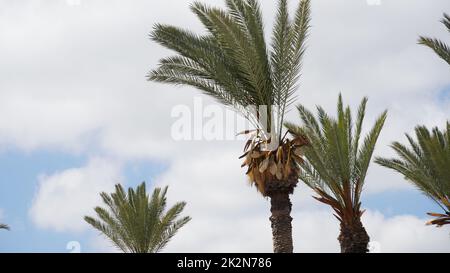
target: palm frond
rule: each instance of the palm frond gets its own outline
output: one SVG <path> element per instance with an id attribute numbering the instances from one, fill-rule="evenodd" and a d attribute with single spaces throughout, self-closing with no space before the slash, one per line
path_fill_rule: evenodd
<path id="1" fill-rule="evenodd" d="M 358 175 L 359 179 L 364 181 L 367 173 L 368 168 L 372 158 L 376 143 L 386 120 L 387 116 L 387 111 L 384 111 L 376 121 L 374 126 L 365 139 L 356 159 L 357 160 L 356 167 L 358 171 Z"/>
<path id="2" fill-rule="evenodd" d="M 406 179 L 412 183 L 427 196 L 433 200 L 444 210 L 446 214 L 450 214 L 450 123 L 447 121 L 446 128 L 441 132 L 437 127 L 430 131 L 424 126 L 419 126 L 415 128 L 416 140 L 406 134 L 411 149 L 398 142 L 394 142 L 391 146 L 397 154 L 399 158 L 385 158 L 377 157 L 376 162 L 380 165 L 396 171 L 402 174 Z M 439 218 L 430 223 L 440 226 L 448 223 Z"/>
<path id="3" fill-rule="evenodd" d="M 448 14 L 444 13 L 443 17 L 444 15 L 444 17 L 441 21 L 446 27 L 449 32 L 450 32 L 450 16 Z"/>
<path id="4" fill-rule="evenodd" d="M 173 236 L 177 233 L 177 231 L 190 221 L 192 219 L 189 217 L 184 217 L 178 220 L 177 220 L 185 207 L 186 203 L 181 202 L 174 205 L 165 215 L 161 220 L 160 227 L 160 234 L 162 234 L 161 242 L 158 244 L 156 246 L 155 252 L 158 252 L 162 250 Z"/>
<path id="5" fill-rule="evenodd" d="M 301 65 L 302 58 L 304 54 L 306 45 L 306 40 L 308 35 L 311 12 L 310 11 L 310 0 L 300 1 L 293 22 L 290 21 L 287 6 L 287 0 L 279 0 L 279 4 L 275 26 L 273 31 L 271 59 L 272 65 L 272 73 L 274 84 L 275 100 L 275 104 L 279 106 L 278 111 L 280 129 L 279 133 L 281 136 L 282 125 L 284 122 L 284 114 L 290 105 L 294 102 L 296 89 L 300 75 Z"/>
<path id="6" fill-rule="evenodd" d="M 420 44 L 424 45 L 430 48 L 440 57 L 449 64 L 450 64 L 450 47 L 442 41 L 438 39 L 421 36 L 420 36 L 419 40 L 419 44 Z M 441 21 L 448 30 L 450 33 L 450 17 L 446 14 L 444 12 L 444 19 Z"/>

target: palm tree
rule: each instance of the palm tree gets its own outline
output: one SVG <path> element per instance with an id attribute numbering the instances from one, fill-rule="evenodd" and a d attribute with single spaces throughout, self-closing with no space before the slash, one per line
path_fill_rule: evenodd
<path id="1" fill-rule="evenodd" d="M 10 229 L 8 225 L 4 224 L 1 224 L 0 222 L 0 229 L 10 230 L 8 229 Z"/>
<path id="2" fill-rule="evenodd" d="M 425 126 L 418 126 L 415 130 L 417 141 L 416 141 L 406 133 L 410 148 L 398 142 L 394 142 L 391 146 L 395 151 L 399 157 L 398 159 L 386 159 L 380 157 L 376 158 L 376 163 L 401 173 L 421 191 L 427 196 L 433 200 L 444 210 L 445 214 L 433 213 L 427 213 L 436 218 L 428 223 L 439 227 L 445 225 L 450 224 L 450 124 L 448 121 L 446 131 L 442 132 L 437 128 L 434 128 L 431 133 Z"/>
<path id="3" fill-rule="evenodd" d="M 421 36 L 419 39 L 419 44 L 421 44 L 427 46 L 433 50 L 445 61 L 449 64 L 450 64 L 450 47 L 443 42 L 439 40 L 434 38 L 430 38 Z M 450 33 L 450 16 L 444 13 L 444 17 L 441 22 L 443 23 Z"/>
<path id="4" fill-rule="evenodd" d="M 155 253 L 161 251 L 180 228 L 190 221 L 191 217 L 185 217 L 178 219 L 186 204 L 183 202 L 177 203 L 165 213 L 167 186 L 164 189 L 156 188 L 150 198 L 146 191 L 145 181 L 135 189 L 129 188 L 128 195 L 120 184 L 115 186 L 115 193 L 109 194 L 102 192 L 101 197 L 108 208 L 96 207 L 95 212 L 97 213 L 98 219 L 86 216 L 85 221 L 101 232 L 115 244 L 115 246 L 124 252 L 139 253 Z"/>
<path id="5" fill-rule="evenodd" d="M 301 161 L 301 157 L 297 155 L 298 147 L 304 143 L 302 138 L 289 140 L 283 132 L 284 115 L 294 100 L 301 67 L 301 61 L 304 54 L 310 19 L 310 0 L 300 0 L 293 19 L 289 18 L 287 0 L 279 0 L 274 30 L 270 50 L 266 44 L 261 11 L 257 0 L 226 0 L 226 9 L 214 8 L 195 1 L 190 8 L 198 17 L 207 30 L 207 34 L 199 35 L 173 26 L 157 24 L 151 34 L 153 40 L 177 53 L 177 55 L 161 60 L 158 68 L 150 72 L 149 80 L 170 84 L 192 86 L 215 98 L 224 105 L 233 107 L 252 123 L 255 129 L 243 133 L 251 135 L 244 149 L 245 162 L 241 167 L 248 167 L 247 174 L 252 183 L 263 196 L 271 199 L 271 217 L 274 252 L 293 252 L 290 196 L 298 182 L 298 172 L 297 161 Z"/>
<path id="6" fill-rule="evenodd" d="M 360 139 L 365 113 L 367 98 L 363 99 L 359 107 L 355 125 L 352 120 L 351 110 L 348 106 L 344 109 L 341 94 L 338 101 L 338 114 L 337 119 L 330 117 L 321 107 L 317 107 L 318 111 L 318 118 L 303 106 L 298 107 L 303 126 L 297 126 L 291 123 L 285 124 L 293 135 L 306 136 L 310 145 L 301 148 L 305 157 L 305 161 L 301 163 L 302 172 L 299 178 L 318 194 L 317 200 L 332 207 L 335 212 L 334 216 L 340 221 L 340 234 L 338 238 L 343 253 L 364 253 L 368 251 L 369 237 L 361 221 L 361 217 L 365 211 L 361 209 L 361 195 L 368 169 L 377 140 L 385 121 L 387 114 L 386 110 L 377 120 L 375 124 L 360 146 Z"/>

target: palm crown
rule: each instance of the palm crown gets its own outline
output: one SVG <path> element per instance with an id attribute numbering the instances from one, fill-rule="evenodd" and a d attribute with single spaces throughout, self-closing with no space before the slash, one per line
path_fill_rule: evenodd
<path id="1" fill-rule="evenodd" d="M 341 232 L 339 238 L 342 252 L 367 252 L 369 237 L 360 219 L 364 211 L 361 208 L 361 194 L 367 172 L 377 140 L 386 119 L 387 112 L 383 113 L 377 120 L 374 126 L 365 138 L 364 142 L 360 146 L 360 141 L 367 99 L 363 99 L 359 108 L 356 120 L 356 127 L 354 128 L 351 112 L 349 107 L 344 108 L 341 95 L 339 96 L 336 119 L 330 117 L 321 107 L 317 107 L 318 111 L 318 119 L 308 110 L 302 106 L 298 106 L 300 117 L 303 122 L 303 126 L 299 126 L 289 123 L 285 124 L 294 135 L 305 136 L 309 144 L 301 148 L 306 159 L 299 162 L 302 169 L 299 177 L 320 196 L 314 198 L 323 203 L 330 205 L 335 213 L 335 217 L 341 222 Z"/>
<path id="2" fill-rule="evenodd" d="M 153 40 L 178 53 L 172 57 L 162 59 L 158 68 L 149 73 L 149 80 L 174 84 L 192 86 L 215 98 L 225 105 L 232 106 L 246 117 L 263 135 L 263 139 L 277 138 L 281 143 L 284 115 L 289 105 L 293 102 L 296 84 L 298 79 L 310 20 L 309 0 L 301 0 L 293 21 L 288 18 L 287 0 L 280 0 L 272 40 L 271 50 L 266 45 L 261 11 L 257 0 L 226 0 L 227 10 L 210 7 L 198 2 L 191 5 L 191 9 L 198 17 L 209 33 L 200 35 L 172 26 L 157 24 L 151 34 Z M 259 106 L 267 106 L 261 112 Z"/>
<path id="3" fill-rule="evenodd" d="M 422 191 L 427 196 L 433 200 L 442 207 L 446 214 L 428 213 L 438 218 L 428 223 L 440 226 L 450 224 L 450 123 L 447 121 L 446 129 L 442 133 L 438 128 L 434 128 L 431 133 L 425 126 L 418 126 L 415 130 L 417 141 L 406 133 L 410 148 L 398 142 L 394 142 L 391 146 L 400 158 L 394 159 L 377 158 L 376 162 L 381 165 L 394 170 L 404 175 L 406 179 L 410 181 Z"/>
<path id="4" fill-rule="evenodd" d="M 437 54 L 445 61 L 449 64 L 450 64 L 450 47 L 443 42 L 439 40 L 434 38 L 430 38 L 421 36 L 419 40 L 419 43 L 425 45 L 434 50 L 436 54 Z M 443 23 L 449 32 L 450 32 L 450 16 L 444 13 L 444 17 L 441 22 Z"/>
<path id="5" fill-rule="evenodd" d="M 332 118 L 321 107 L 317 107 L 318 113 L 318 121 L 309 110 L 302 106 L 297 106 L 304 126 L 299 127 L 287 122 L 288 129 L 296 135 L 304 135 L 308 138 L 310 145 L 304 147 L 303 151 L 306 159 L 301 165 L 303 171 L 300 175 L 300 179 L 317 192 L 320 196 L 318 200 L 331 206 L 335 210 L 337 218 L 341 221 L 351 222 L 354 215 L 361 215 L 360 198 L 367 172 L 377 140 L 386 119 L 387 112 L 383 113 L 377 120 L 374 126 L 360 146 L 360 140 L 366 106 L 367 98 L 363 98 L 359 108 L 354 131 L 350 107 L 344 108 L 341 95 L 339 95 L 337 120 Z"/>
<path id="6" fill-rule="evenodd" d="M 118 248 L 124 252 L 141 253 L 155 253 L 161 251 L 180 228 L 190 221 L 190 217 L 185 217 L 178 219 L 185 206 L 184 202 L 177 203 L 165 213 L 167 186 L 163 189 L 157 188 L 153 191 L 151 198 L 147 195 L 145 183 L 143 183 L 135 190 L 130 188 L 127 194 L 121 185 L 115 185 L 116 192 L 111 194 L 101 193 L 101 197 L 108 208 L 96 207 L 95 212 L 97 213 L 98 219 L 86 216 L 85 219 L 88 223 L 108 237 Z"/>

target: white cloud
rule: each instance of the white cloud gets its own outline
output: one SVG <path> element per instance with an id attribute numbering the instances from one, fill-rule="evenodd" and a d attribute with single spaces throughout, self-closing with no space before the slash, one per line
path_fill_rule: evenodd
<path id="1" fill-rule="evenodd" d="M 93 107 L 89 107 L 89 103 L 77 100 L 42 98 L 35 98 L 13 94 L 10 96 L 3 94 L 2 99 L 2 106 L 0 109 L 0 120 L 2 125 L 0 129 L 0 138 L 2 143 L 13 144 L 18 145 L 25 149 L 45 148 L 52 147 L 56 141 L 61 144 L 62 149 L 72 152 L 78 152 L 88 145 L 88 137 L 94 134 L 98 128 L 98 114 Z"/>
<path id="2" fill-rule="evenodd" d="M 400 215 L 392 217 L 383 216 L 380 212 L 372 211 L 368 210 L 363 217 L 363 222 L 374 246 L 377 252 L 391 253 L 400 252 L 441 252 L 450 253 L 450 241 L 449 230 L 445 228 L 440 229 L 432 226 L 425 226 L 427 220 L 410 215 Z M 321 210 L 307 210 L 296 213 L 294 225 L 294 239 L 296 243 L 296 251 L 301 252 L 339 252 L 340 248 L 337 239 L 339 232 L 339 223 L 331 215 L 331 211 Z"/>
<path id="3" fill-rule="evenodd" d="M 381 252 L 443 252 L 450 253 L 450 230 L 446 227 L 440 228 L 424 225 L 429 220 L 409 215 L 400 215 L 388 218 L 377 212 L 368 211 L 363 219 L 372 240 L 380 243 Z"/>
<path id="4" fill-rule="evenodd" d="M 94 206 L 101 204 L 100 201 L 99 193 L 103 191 L 110 192 L 113 188 L 114 184 L 121 182 L 120 166 L 116 163 L 105 159 L 95 158 L 90 160 L 86 167 L 70 169 L 49 175 L 42 175 L 39 179 L 39 184 L 38 189 L 29 212 L 32 220 L 38 227 L 58 231 L 69 231 L 78 232 L 84 230 L 87 226 L 82 218 L 86 215 L 92 215 Z"/>

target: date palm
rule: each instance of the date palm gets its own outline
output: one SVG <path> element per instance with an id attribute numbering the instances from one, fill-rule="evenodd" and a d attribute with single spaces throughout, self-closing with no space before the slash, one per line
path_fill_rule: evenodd
<path id="1" fill-rule="evenodd" d="M 344 108 L 341 95 L 339 95 L 337 111 L 337 118 L 330 117 L 321 107 L 317 107 L 318 113 L 317 117 L 303 106 L 298 106 L 300 117 L 302 121 L 302 126 L 297 126 L 291 123 L 286 123 L 287 127 L 292 134 L 300 136 L 306 136 L 310 144 L 302 148 L 305 158 L 301 164 L 302 170 L 300 179 L 316 192 L 318 196 L 313 198 L 332 207 L 335 212 L 334 216 L 340 221 L 340 234 L 338 238 L 343 253 L 364 253 L 368 251 L 369 237 L 361 221 L 361 217 L 364 212 L 361 207 L 361 195 L 368 169 L 377 140 L 386 119 L 387 112 L 383 113 L 376 121 L 374 126 L 365 138 L 364 142 L 360 143 L 360 140 L 365 113 L 367 98 L 362 99 L 356 119 L 356 124 L 353 123 L 350 107 Z"/>
<path id="2" fill-rule="evenodd" d="M 262 195 L 271 199 L 271 217 L 274 252 L 293 252 L 291 217 L 291 203 L 289 198 L 298 182 L 298 172 L 297 161 L 301 161 L 298 148 L 304 144 L 301 136 L 290 141 L 283 132 L 284 115 L 294 100 L 301 67 L 301 61 L 304 54 L 310 19 L 310 0 L 300 0 L 294 18 L 289 18 L 287 0 L 279 0 L 271 46 L 266 46 L 261 9 L 257 0 L 226 0 L 226 9 L 216 8 L 197 2 L 191 5 L 191 9 L 197 16 L 208 32 L 202 36 L 174 26 L 156 24 L 151 35 L 153 40 L 177 53 L 175 56 L 162 59 L 158 68 L 150 72 L 149 80 L 170 84 L 192 86 L 213 97 L 223 104 L 234 108 L 252 123 L 254 130 L 244 132 L 250 136 L 244 150 L 245 163 L 241 167 L 247 167 L 247 174 L 250 180 Z"/>
<path id="3" fill-rule="evenodd" d="M 446 44 L 440 40 L 434 38 L 430 38 L 421 36 L 419 40 L 419 44 L 422 44 L 429 47 L 445 61 L 449 64 L 450 64 L 450 47 Z M 443 23 L 449 32 L 450 32 L 450 16 L 444 13 L 444 17 L 441 22 Z"/>
<path id="4" fill-rule="evenodd" d="M 190 221 L 190 217 L 178 218 L 186 204 L 183 202 L 177 203 L 165 212 L 167 187 L 163 189 L 156 188 L 151 197 L 146 192 L 146 187 L 144 182 L 135 189 L 129 188 L 127 194 L 120 184 L 115 186 L 115 192 L 111 194 L 101 193 L 101 198 L 108 208 L 96 207 L 95 209 L 98 219 L 92 217 L 86 216 L 84 220 L 104 235 L 113 242 L 115 246 L 124 252 L 131 253 L 155 253 L 161 251 L 180 228 Z"/>
<path id="5" fill-rule="evenodd" d="M 8 229 L 10 229 L 8 225 L 4 224 L 1 224 L 0 222 L 0 229 L 10 230 Z"/>
<path id="6" fill-rule="evenodd" d="M 394 170 L 402 174 L 407 180 L 411 182 L 421 191 L 427 196 L 436 202 L 443 210 L 445 214 L 435 213 L 427 213 L 436 218 L 428 223 L 433 225 L 440 226 L 450 224 L 450 123 L 447 122 L 446 129 L 441 132 L 438 128 L 434 128 L 431 133 L 425 126 L 420 126 L 416 127 L 415 132 L 417 140 L 415 140 L 406 133 L 410 148 L 398 142 L 394 142 L 391 146 L 397 154 L 399 158 L 386 159 L 379 157 L 375 160 L 378 164 Z"/>

